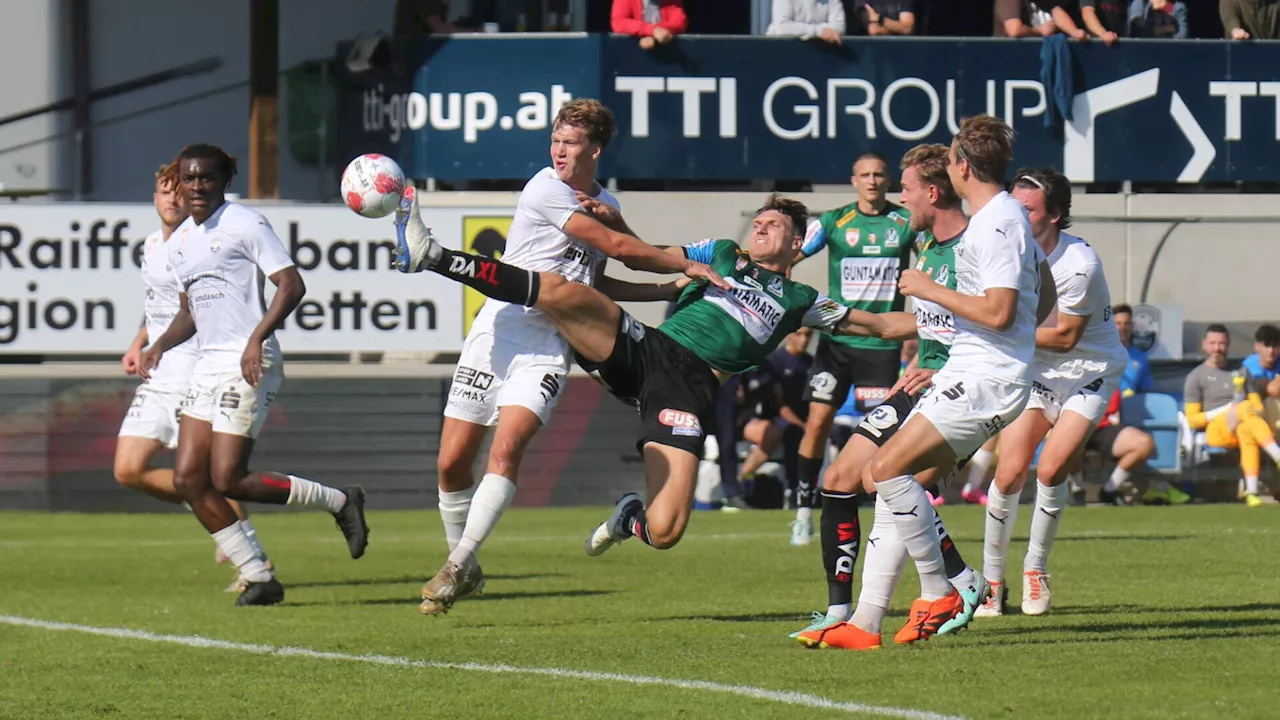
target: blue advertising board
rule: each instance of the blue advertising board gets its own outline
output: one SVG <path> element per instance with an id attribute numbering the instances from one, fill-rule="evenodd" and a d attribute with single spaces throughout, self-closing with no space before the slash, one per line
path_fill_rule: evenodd
<path id="1" fill-rule="evenodd" d="M 962 117 L 985 112 L 1003 117 L 1016 131 L 1015 164 L 1059 166 L 1075 182 L 1113 181 L 1180 182 L 1275 180 L 1280 162 L 1280 43 L 1132 41 L 1110 48 L 1100 44 L 1070 44 L 1071 88 L 1041 84 L 1041 41 L 857 38 L 835 46 L 788 39 L 752 37 L 689 37 L 647 53 L 630 39 L 612 36 L 491 36 L 412 40 L 407 72 L 384 71 L 344 77 L 341 137 L 345 155 L 381 150 L 395 156 L 412 176 L 454 179 L 523 179 L 547 164 L 549 126 L 559 105 L 573 97 L 600 97 L 617 115 L 620 134 L 604 155 L 600 175 L 625 179 L 779 179 L 844 182 L 856 154 L 874 150 L 893 160 L 921 141 L 948 143 Z M 1054 114 L 1059 98 L 1071 108 L 1070 121 Z"/>

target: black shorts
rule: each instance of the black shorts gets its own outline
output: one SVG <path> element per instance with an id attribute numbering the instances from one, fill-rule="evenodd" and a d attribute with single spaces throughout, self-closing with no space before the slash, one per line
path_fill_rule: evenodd
<path id="1" fill-rule="evenodd" d="M 1086 443 L 1086 449 L 1101 453 L 1109 459 L 1114 457 L 1114 446 L 1120 435 L 1126 426 L 1112 423 L 1104 427 L 1095 429 Z"/>
<path id="2" fill-rule="evenodd" d="M 901 352 L 895 349 L 875 350 L 858 349 L 834 342 L 822 337 L 818 345 L 813 366 L 809 375 L 809 383 L 804 393 L 804 400 L 839 407 L 844 404 L 851 386 L 862 388 L 891 388 L 899 377 L 901 365 Z"/>
<path id="3" fill-rule="evenodd" d="M 685 450 L 701 458 L 705 436 L 715 434 L 717 401 L 720 385 L 711 367 L 686 348 L 660 331 L 642 324 L 623 312 L 613 351 L 608 359 L 600 363 L 589 363 L 579 358 L 579 364 L 605 386 L 615 397 L 639 409 L 642 421 L 642 433 L 636 447 L 642 454 L 645 443 L 652 442 Z"/>
<path id="4" fill-rule="evenodd" d="M 904 390 L 899 390 L 870 411 L 853 431 L 854 434 L 863 436 L 872 441 L 878 447 L 882 447 L 896 432 L 903 425 L 918 401 L 919 395 L 911 396 Z M 972 454 L 967 457 L 958 459 L 953 472 L 944 475 L 939 481 L 939 485 L 945 485 L 958 471 L 963 469 L 971 458 Z"/>

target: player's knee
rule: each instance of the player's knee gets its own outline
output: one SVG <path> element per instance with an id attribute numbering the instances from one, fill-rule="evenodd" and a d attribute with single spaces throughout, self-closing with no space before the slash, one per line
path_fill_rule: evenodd
<path id="1" fill-rule="evenodd" d="M 114 476 L 118 484 L 123 487 L 134 489 L 141 487 L 143 483 L 143 476 L 145 472 L 145 466 L 130 460 L 117 459 L 114 468 Z"/>
<path id="2" fill-rule="evenodd" d="M 178 467 L 175 471 L 173 482 L 175 491 L 179 496 L 186 498 L 198 493 L 202 489 L 203 481 L 199 473 L 194 472 L 189 469 Z"/>
<path id="3" fill-rule="evenodd" d="M 539 273 L 538 306 L 556 306 L 564 301 L 568 293 L 570 282 L 560 275 L 553 273 Z"/>
<path id="4" fill-rule="evenodd" d="M 211 478 L 213 486 L 219 493 L 228 496 L 234 497 L 241 481 L 244 477 L 244 473 L 238 468 L 227 466 L 215 466 L 211 470 Z"/>
<path id="5" fill-rule="evenodd" d="M 437 457 L 437 469 L 438 475 L 445 484 L 454 484 L 469 480 L 471 472 L 471 461 L 462 453 L 442 451 Z"/>
<path id="6" fill-rule="evenodd" d="M 822 487 L 827 490 L 842 493 L 855 492 L 861 479 L 861 473 L 842 467 L 837 463 L 829 466 L 823 474 Z"/>

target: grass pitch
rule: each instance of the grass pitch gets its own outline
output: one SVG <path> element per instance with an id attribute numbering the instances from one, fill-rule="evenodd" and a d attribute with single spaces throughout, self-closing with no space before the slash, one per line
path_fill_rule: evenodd
<path id="1" fill-rule="evenodd" d="M 979 620 L 963 634 L 901 649 L 890 642 L 918 588 L 911 567 L 899 587 L 880 652 L 807 651 L 786 637 L 826 602 L 818 545 L 792 549 L 782 512 L 696 513 L 684 541 L 672 551 L 654 551 L 633 540 L 594 560 L 583 555 L 582 543 L 607 508 L 511 510 L 480 556 L 489 581 L 484 596 L 461 601 L 447 617 L 424 617 L 417 612 L 419 587 L 445 559 L 443 534 L 435 511 L 370 513 L 371 545 L 365 558 L 353 562 L 328 516 L 304 512 L 260 513 L 254 521 L 288 591 L 283 606 L 235 609 L 228 567 L 213 564 L 213 544 L 189 515 L 0 514 L 0 718 L 565 718 L 623 716 L 630 718 L 1010 717 L 1025 718 L 1274 718 L 1274 664 L 1280 656 L 1280 561 L 1275 553 L 1277 509 L 1223 505 L 1168 508 L 1069 508 L 1050 563 L 1055 605 L 1049 616 Z M 982 509 L 947 507 L 943 516 L 970 564 L 981 565 Z M 1018 571 L 1030 514 L 1023 508 L 1009 568 Z M 1020 575 L 1013 575 L 1010 594 L 1016 608 Z"/>

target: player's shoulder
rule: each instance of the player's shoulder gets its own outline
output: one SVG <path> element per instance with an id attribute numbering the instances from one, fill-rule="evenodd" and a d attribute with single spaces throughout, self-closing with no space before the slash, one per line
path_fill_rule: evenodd
<path id="1" fill-rule="evenodd" d="M 226 202 L 220 210 L 216 223 L 217 228 L 226 232 L 248 231 L 253 230 L 261 226 L 270 227 L 270 223 L 262 213 L 250 207 L 234 202 Z"/>
<path id="2" fill-rule="evenodd" d="M 144 247 L 149 249 L 163 242 L 164 240 L 163 231 L 158 229 L 149 234 L 144 240 Z"/>
<path id="3" fill-rule="evenodd" d="M 552 167 L 548 166 L 540 170 L 529 178 L 522 190 L 522 198 L 525 194 L 536 195 L 545 195 L 558 192 L 572 194 L 572 189 L 560 179 Z"/>
<path id="4" fill-rule="evenodd" d="M 818 216 L 818 220 L 823 223 L 837 226 L 847 224 L 858 217 L 857 205 L 856 201 L 825 211 Z"/>

